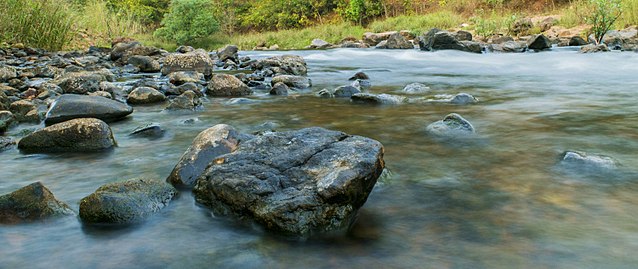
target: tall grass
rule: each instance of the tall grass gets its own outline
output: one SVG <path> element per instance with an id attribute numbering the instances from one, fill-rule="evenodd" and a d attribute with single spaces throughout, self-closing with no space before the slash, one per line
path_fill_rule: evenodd
<path id="1" fill-rule="evenodd" d="M 632 25 L 638 25 L 638 0 L 623 0 L 622 6 L 623 10 L 623 12 L 621 16 L 616 23 L 616 26 L 619 27 L 623 28 Z"/>
<path id="2" fill-rule="evenodd" d="M 373 32 L 378 32 L 398 30 L 409 30 L 414 33 L 421 33 L 435 27 L 445 29 L 456 28 L 466 21 L 461 15 L 448 11 L 439 11 L 423 15 L 403 15 L 373 22 L 368 27 L 369 30 Z"/>
<path id="3" fill-rule="evenodd" d="M 62 0 L 2 0 L 0 3 L 0 37 L 3 42 L 16 43 L 23 43 L 24 45 L 52 50 L 59 50 L 66 46 L 74 38 L 73 25 L 74 16 L 68 8 L 66 1 Z"/>
<path id="4" fill-rule="evenodd" d="M 114 39 L 122 37 L 131 37 L 145 32 L 147 29 L 144 25 L 134 18 L 133 15 L 124 10 L 117 12 L 110 10 L 104 0 L 89 0 L 85 5 L 77 9 L 82 11 L 78 15 L 77 25 L 78 29 L 86 34 L 91 41 L 92 45 L 109 46 Z"/>

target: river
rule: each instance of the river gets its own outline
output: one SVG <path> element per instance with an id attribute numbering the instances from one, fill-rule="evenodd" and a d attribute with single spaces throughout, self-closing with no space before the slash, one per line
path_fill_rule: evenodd
<path id="1" fill-rule="evenodd" d="M 638 53 L 622 52 L 583 55 L 572 49 L 555 49 L 549 52 L 514 54 L 472 54 L 454 51 L 427 52 L 362 49 L 341 49 L 324 51 L 291 51 L 306 58 L 313 90 L 285 97 L 254 94 L 255 104 L 225 105 L 226 99 L 209 98 L 198 112 L 162 112 L 165 105 L 139 106 L 130 119 L 110 124 L 119 146 L 112 151 L 93 154 L 22 154 L 16 149 L 0 153 L 0 193 L 8 193 L 35 181 L 41 181 L 61 200 L 66 202 L 77 212 L 80 200 L 105 183 L 137 177 L 166 178 L 194 137 L 202 130 L 219 123 L 227 123 L 247 133 L 272 128 L 284 130 L 318 126 L 370 137 L 383 143 L 389 175 L 381 179 L 360 211 L 357 222 L 347 235 L 296 241 L 271 235 L 257 227 L 243 226 L 227 218 L 211 215 L 209 211 L 196 205 L 191 194 L 185 190 L 168 207 L 141 224 L 119 228 L 87 227 L 74 217 L 39 223 L 0 227 L 0 268 L 635 268 L 638 263 L 638 216 L 635 212 L 638 201 L 638 101 Z M 371 76 L 372 92 L 399 94 L 404 85 L 418 81 L 432 88 L 432 94 L 421 95 L 469 93 L 481 100 L 478 104 L 463 106 L 438 103 L 418 103 L 379 106 L 352 103 L 347 99 L 325 99 L 314 96 L 319 90 L 349 84 L 348 77 L 361 70 Z M 566 149 L 611 156 L 622 164 L 618 172 L 599 175 L 563 170 L 555 164 Z M 474 124 L 479 138 L 458 143 L 435 140 L 424 131 L 426 126 L 452 112 L 458 113 Z M 163 138 L 152 140 L 127 136 L 134 128 L 150 122 L 160 123 L 167 132 Z M 265 57 L 284 52 L 240 52 L 240 56 Z M 22 125 L 11 130 L 10 135 L 38 126 Z"/>

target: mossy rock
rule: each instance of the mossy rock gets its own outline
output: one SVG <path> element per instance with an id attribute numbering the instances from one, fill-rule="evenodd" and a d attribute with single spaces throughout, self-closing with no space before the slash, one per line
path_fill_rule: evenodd
<path id="1" fill-rule="evenodd" d="M 0 196 L 0 224 L 15 224 L 43 220 L 50 218 L 75 215 L 68 205 L 56 199 L 52 193 L 40 182 L 36 182 L 10 193 Z"/>

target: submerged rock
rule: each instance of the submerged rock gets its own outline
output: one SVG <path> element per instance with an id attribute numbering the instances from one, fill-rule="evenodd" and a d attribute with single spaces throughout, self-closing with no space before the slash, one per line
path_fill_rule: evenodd
<path id="1" fill-rule="evenodd" d="M 230 214 L 251 219 L 274 231 L 303 237 L 318 233 L 347 229 L 354 220 L 358 210 L 364 203 L 384 168 L 383 153 L 383 146 L 375 140 L 320 128 L 307 128 L 296 131 L 286 132 L 269 132 L 248 141 L 240 143 L 234 152 L 220 156 L 212 162 L 210 166 L 198 180 L 193 192 L 197 202 L 210 208 L 217 214 Z"/>
<path id="2" fill-rule="evenodd" d="M 111 129 L 106 123 L 98 119 L 92 118 L 83 118 L 81 119 L 75 119 L 52 125 L 43 129 L 38 130 L 21 139 L 18 144 L 18 149 L 28 152 L 83 152 L 104 150 L 112 147 L 116 145 Z"/>
<path id="3" fill-rule="evenodd" d="M 242 96 L 251 95 L 252 91 L 249 87 L 236 77 L 231 75 L 225 74 L 215 74 L 212 78 L 207 87 L 207 94 L 211 96 L 223 97 L 232 96 Z"/>
<path id="4" fill-rule="evenodd" d="M 460 105 L 466 105 L 468 104 L 477 103 L 479 100 L 473 96 L 469 94 L 465 93 L 460 93 L 456 95 L 450 100 L 450 103 Z"/>
<path id="5" fill-rule="evenodd" d="M 337 87 L 332 93 L 333 96 L 336 97 L 342 97 L 349 98 L 353 96 L 354 94 L 361 93 L 361 90 L 352 86 L 339 86 L 341 87 Z"/>
<path id="6" fill-rule="evenodd" d="M 475 134 L 475 130 L 471 123 L 458 114 L 454 113 L 449 114 L 442 120 L 437 121 L 431 124 L 426 127 L 426 131 L 430 134 L 437 137 L 445 137 L 450 138 L 468 136 Z"/>
<path id="7" fill-rule="evenodd" d="M 431 91 L 430 87 L 427 86 L 421 83 L 412 83 L 407 85 L 402 89 L 403 94 L 404 93 L 409 94 L 420 94 L 427 93 Z"/>
<path id="8" fill-rule="evenodd" d="M 79 215 L 83 222 L 93 224 L 128 224 L 140 222 L 149 216 L 167 206 L 174 196 L 177 195 L 177 191 L 174 187 L 167 183 L 159 180 L 147 179 L 129 179 L 131 180 L 106 184 L 98 188 L 95 192 L 80 200 Z"/>
<path id="9" fill-rule="evenodd" d="M 182 156 L 166 181 L 176 186 L 184 186 L 193 187 L 197 179 L 214 160 L 220 156 L 234 151 L 242 141 L 251 138 L 241 134 L 231 126 L 223 124 L 218 124 L 201 132 L 193 141 L 191 145 Z"/>
<path id="10" fill-rule="evenodd" d="M 591 155 L 583 152 L 571 151 L 567 151 L 562 154 L 560 161 L 560 164 L 567 168 L 585 171 L 586 172 L 599 172 L 612 171 L 618 168 L 620 165 L 618 161 L 611 157 L 602 155 Z"/>
<path id="11" fill-rule="evenodd" d="M 159 123 L 150 123 L 145 125 L 137 127 L 137 128 L 130 133 L 130 136 L 137 137 L 155 138 L 159 138 L 163 136 L 165 132 Z"/>
<path id="12" fill-rule="evenodd" d="M 45 124 L 49 125 L 62 122 L 73 119 L 80 118 L 96 118 L 107 122 L 111 122 L 123 119 L 124 118 L 133 112 L 133 108 L 126 104 L 112 100 L 111 99 L 99 96 L 91 96 L 71 94 L 66 94 L 61 96 L 51 104 L 50 108 L 46 114 L 45 120 Z"/>
<path id="13" fill-rule="evenodd" d="M 127 98 L 127 102 L 131 104 L 149 104 L 163 102 L 166 100 L 166 96 L 162 93 L 157 90 L 150 87 L 137 87 L 131 92 L 129 94 Z"/>
<path id="14" fill-rule="evenodd" d="M 306 89 L 311 87 L 312 85 L 311 80 L 306 77 L 302 76 L 286 75 L 279 75 L 272 78 L 271 84 L 274 85 L 278 83 L 283 83 L 289 87 L 291 88 L 302 89 Z"/>
<path id="15" fill-rule="evenodd" d="M 36 182 L 19 189 L 11 193 L 0 196 L 0 224 L 16 224 L 26 222 L 39 221 L 51 218 L 75 215 L 68 205 L 63 202 L 57 200 L 51 192 L 40 182 Z"/>
<path id="16" fill-rule="evenodd" d="M 404 103 L 407 98 L 400 96 L 385 94 L 358 93 L 351 96 L 353 102 L 357 103 L 380 104 L 395 105 Z"/>

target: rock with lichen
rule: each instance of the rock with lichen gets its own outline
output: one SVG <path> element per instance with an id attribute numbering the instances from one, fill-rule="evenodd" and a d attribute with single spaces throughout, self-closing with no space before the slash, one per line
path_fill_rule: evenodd
<path id="1" fill-rule="evenodd" d="M 40 182 L 36 182 L 19 189 L 11 193 L 0 196 L 0 224 L 15 224 L 35 221 L 39 221 L 51 218 L 74 215 L 69 206 L 63 202 L 57 200 L 51 192 Z"/>

